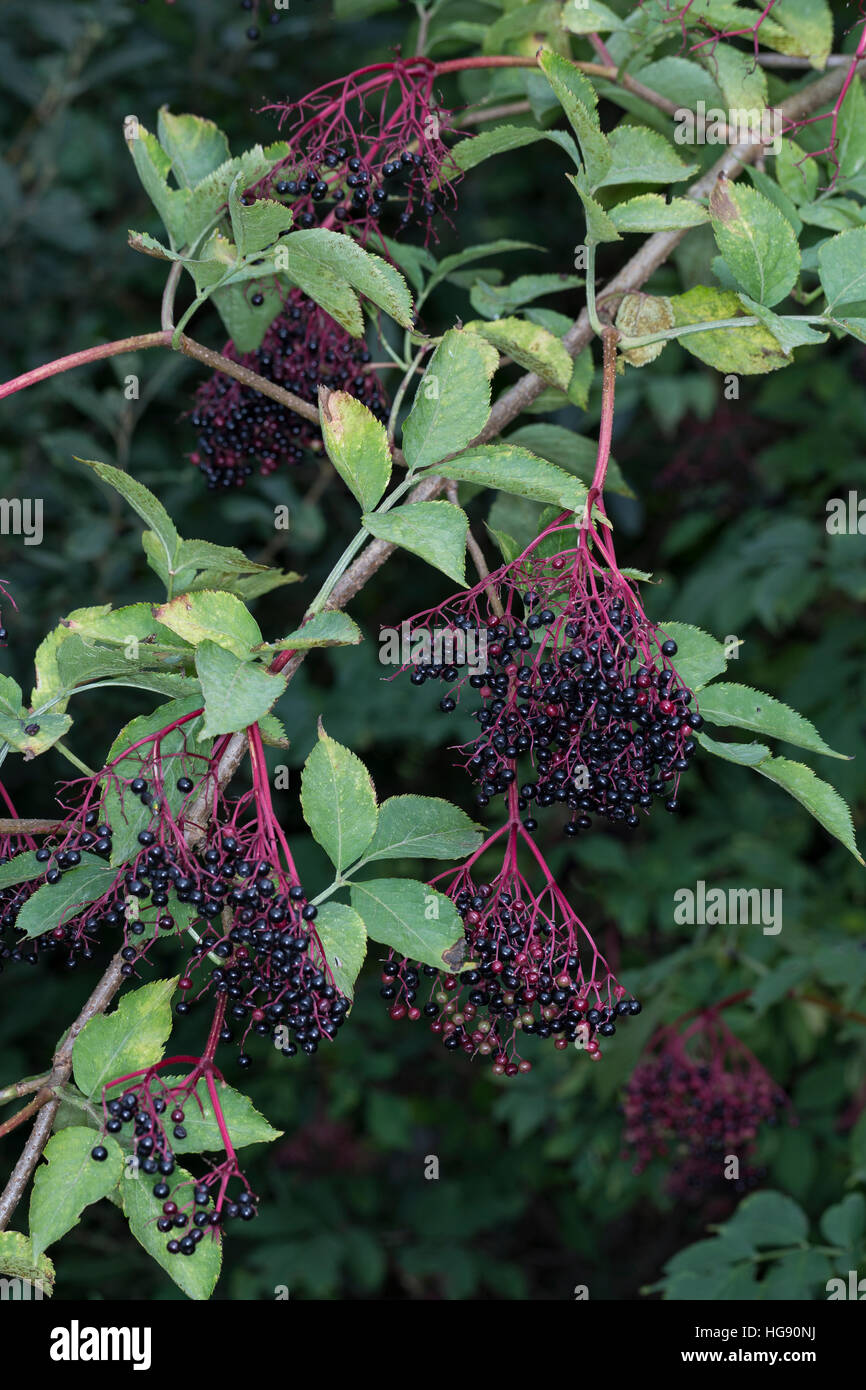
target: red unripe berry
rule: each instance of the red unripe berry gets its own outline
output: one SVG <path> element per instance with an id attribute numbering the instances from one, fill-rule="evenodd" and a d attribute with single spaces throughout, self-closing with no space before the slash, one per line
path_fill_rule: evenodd
<path id="1" fill-rule="evenodd" d="M 408 1011 L 408 1018 L 412 1021 L 417 1021 L 421 1016 L 421 1011 L 415 1006 L 411 1006 Z"/>
<path id="2" fill-rule="evenodd" d="M 407 1009 L 400 1003 L 395 1003 L 389 1012 L 390 1016 L 393 1020 L 402 1020 L 406 1015 Z"/>

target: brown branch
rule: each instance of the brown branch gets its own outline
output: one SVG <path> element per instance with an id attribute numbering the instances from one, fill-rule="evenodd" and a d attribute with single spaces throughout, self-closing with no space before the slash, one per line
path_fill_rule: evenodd
<path id="1" fill-rule="evenodd" d="M 0 1104 L 22 1097 L 40 1089 L 48 1083 L 51 1073 L 47 1072 L 35 1077 L 25 1078 L 0 1089 Z"/>
<path id="2" fill-rule="evenodd" d="M 35 818 L 0 818 L 0 835 L 29 834 L 47 834 L 59 829 L 64 824 L 63 820 Z"/>
<path id="3" fill-rule="evenodd" d="M 470 527 L 467 530 L 466 547 L 475 565 L 479 578 L 485 581 L 489 580 L 490 574 L 483 552 Z M 485 589 L 494 612 L 500 617 L 504 617 L 504 611 L 498 593 L 492 584 L 485 582 Z M 449 480 L 446 490 L 447 497 L 455 505 L 459 505 L 458 498 L 458 486 L 456 481 Z"/>
<path id="4" fill-rule="evenodd" d="M 38 1094 L 26 1105 L 14 1115 L 0 1125 L 0 1138 L 13 1131 L 16 1127 L 38 1111 L 51 1097 L 52 1093 L 48 1090 L 41 1090 Z"/>

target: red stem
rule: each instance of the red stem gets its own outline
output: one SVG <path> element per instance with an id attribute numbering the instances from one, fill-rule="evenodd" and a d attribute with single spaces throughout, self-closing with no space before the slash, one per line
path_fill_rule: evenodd
<path id="1" fill-rule="evenodd" d="M 94 346 L 55 360 L 36 368 L 0 385 L 0 399 L 4 398 L 54 376 L 91 362 L 125 353 L 153 347 L 170 347 L 172 334 L 169 330 L 143 334 Z"/>

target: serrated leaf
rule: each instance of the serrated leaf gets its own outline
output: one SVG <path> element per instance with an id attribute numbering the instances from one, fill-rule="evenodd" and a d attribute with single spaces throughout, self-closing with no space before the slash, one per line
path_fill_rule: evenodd
<path id="1" fill-rule="evenodd" d="M 549 133 L 528 126 L 520 127 L 502 125 L 462 140 L 453 147 L 451 155 L 458 167 L 465 172 L 471 170 L 488 158 L 493 156 L 536 143 L 549 137 Z"/>
<path id="2" fill-rule="evenodd" d="M 320 724 L 318 740 L 303 767 L 301 801 L 304 818 L 314 837 L 330 857 L 337 870 L 341 871 L 361 855 L 375 833 L 377 822 L 376 794 L 369 772 L 357 755 L 328 736 Z"/>
<path id="3" fill-rule="evenodd" d="M 720 371 L 747 374 L 761 374 L 787 366 L 791 356 L 782 349 L 773 334 L 761 325 L 709 330 L 682 335 L 677 341 L 690 353 Z M 670 297 L 676 327 L 743 316 L 743 307 L 736 293 L 704 286 L 697 286 L 683 294 Z"/>
<path id="4" fill-rule="evenodd" d="M 861 310 L 854 317 L 844 311 L 846 306 L 861 306 L 866 300 L 866 226 L 838 233 L 824 242 L 818 247 L 818 267 L 821 284 L 827 299 L 827 314 L 861 341 L 866 341 L 866 319 Z"/>
<path id="5" fill-rule="evenodd" d="M 283 1132 L 275 1129 L 254 1106 L 250 1098 L 226 1083 L 215 1079 L 214 1083 L 223 1116 L 233 1147 L 237 1149 L 256 1143 L 274 1142 Z M 202 1079 L 184 1102 L 184 1117 L 183 1126 L 187 1132 L 186 1138 L 178 1139 L 172 1136 L 172 1151 L 177 1154 L 206 1152 L 215 1153 L 223 1152 L 225 1146 L 215 1115 L 206 1080 Z M 161 1072 L 160 1079 L 169 1088 L 178 1086 L 186 1079 L 181 1075 L 167 1075 Z"/>
<path id="6" fill-rule="evenodd" d="M 590 188 L 598 187 L 610 169 L 614 158 L 614 152 L 607 138 L 601 131 L 596 109 L 597 95 L 589 82 L 572 63 L 561 55 L 546 50 L 539 55 L 539 65 L 557 97 L 577 137 Z"/>
<path id="7" fill-rule="evenodd" d="M 468 528 L 468 519 L 460 507 L 445 501 L 427 501 L 405 504 L 390 512 L 362 515 L 362 523 L 372 535 L 410 551 L 465 586 L 465 551 Z"/>
<path id="8" fill-rule="evenodd" d="M 276 642 L 264 644 L 262 649 L 267 651 L 300 650 L 323 646 L 356 645 L 362 640 L 362 634 L 356 623 L 344 612 L 333 610 L 327 610 L 314 615 L 298 629 Z"/>
<path id="9" fill-rule="evenodd" d="M 283 248 L 282 274 L 289 283 L 298 287 L 354 338 L 361 338 L 364 330 L 364 320 L 358 297 L 352 288 L 330 264 L 317 255 L 315 246 L 309 248 L 296 239 L 302 234 L 295 230 Z"/>
<path id="10" fill-rule="evenodd" d="M 809 1232 L 808 1218 L 798 1204 L 785 1194 L 771 1191 L 761 1191 L 750 1195 L 743 1199 L 733 1216 L 725 1222 L 723 1229 L 726 1238 L 746 1243 L 754 1249 L 802 1244 L 807 1240 Z"/>
<path id="11" fill-rule="evenodd" d="M 797 206 L 812 202 L 817 191 L 819 176 L 817 160 L 809 157 L 804 149 L 791 139 L 783 139 L 778 153 L 775 159 L 775 172 L 779 185 L 788 198 Z"/>
<path id="12" fill-rule="evenodd" d="M 713 232 L 718 248 L 738 282 L 753 299 L 770 307 L 786 297 L 796 282 L 800 268 L 800 255 L 795 233 L 787 219 L 777 207 L 754 188 L 719 179 L 710 195 L 709 208 Z"/>
<path id="13" fill-rule="evenodd" d="M 534 372 L 551 385 L 566 392 L 571 381 L 573 366 L 572 358 L 560 339 L 541 326 L 516 317 L 510 317 L 491 322 L 475 321 L 467 325 L 468 329 L 492 343 L 495 347 L 527 370 Z"/>
<path id="14" fill-rule="evenodd" d="M 121 495 L 146 523 L 157 539 L 164 553 L 167 570 L 171 573 L 181 539 L 168 513 L 153 493 L 128 474 L 110 465 L 90 460 L 76 459 L 93 470 L 101 480 L 109 484 Z"/>
<path id="15" fill-rule="evenodd" d="M 784 352 L 791 354 L 796 347 L 826 342 L 829 334 L 820 332 L 803 322 L 796 316 L 780 316 L 741 293 L 738 297 L 748 313 L 755 315 L 774 337 Z"/>
<path id="16" fill-rule="evenodd" d="M 294 220 L 291 210 L 278 201 L 262 198 L 246 206 L 241 201 L 236 181 L 230 190 L 229 205 L 233 237 L 241 257 L 253 256 L 273 246 L 283 234 L 290 230 Z"/>
<path id="17" fill-rule="evenodd" d="M 268 566 L 251 561 L 237 547 L 223 546 L 204 539 L 181 540 L 176 559 L 178 570 L 193 568 L 198 570 L 210 568 L 218 568 L 226 573 L 252 574 L 257 573 L 272 573 Z M 147 605 L 138 605 L 143 609 Z"/>
<path id="18" fill-rule="evenodd" d="M 675 621 L 658 623 L 662 640 L 670 638 L 676 641 L 678 649 L 672 660 L 674 667 L 687 686 L 696 692 L 727 668 L 727 659 L 724 645 L 698 627 Z"/>
<path id="19" fill-rule="evenodd" d="M 412 408 L 402 426 L 402 445 L 409 469 L 418 469 L 438 462 L 468 445 L 484 428 L 490 413 L 490 386 L 478 337 L 459 329 L 447 331 L 434 353 L 416 393 Z"/>
<path id="20" fill-rule="evenodd" d="M 364 855 L 365 861 L 403 857 L 459 860 L 473 853 L 480 843 L 482 831 L 462 809 L 445 800 L 433 797 L 406 795 L 389 798 L 380 807 L 376 832 Z"/>
<path id="21" fill-rule="evenodd" d="M 262 635 L 257 623 L 241 600 L 232 594 L 216 591 L 204 590 L 185 594 L 151 610 L 155 619 L 196 647 L 203 641 L 211 641 L 246 660 L 251 660 L 252 650 L 262 642 Z"/>
<path id="22" fill-rule="evenodd" d="M 0 714 L 0 741 L 8 743 L 11 748 L 28 759 L 38 756 L 46 751 L 65 735 L 72 723 L 71 718 L 66 714 L 46 713 L 34 718 L 26 714 L 21 720 L 14 720 Z M 27 728 L 37 731 L 28 733 Z"/>
<path id="23" fill-rule="evenodd" d="M 172 172 L 182 187 L 193 188 L 231 157 L 227 137 L 212 121 L 193 114 L 173 115 L 165 105 L 159 110 L 157 129 L 159 141 L 171 161 Z"/>
<path id="24" fill-rule="evenodd" d="M 520 446 L 570 472 L 587 486 L 591 486 L 597 455 L 597 441 L 554 424 L 540 423 L 520 427 L 507 436 L 506 443 Z M 634 497 L 634 493 L 625 480 L 617 462 L 611 458 L 608 463 L 605 489 L 629 497 Z"/>
<path id="25" fill-rule="evenodd" d="M 857 1250 L 866 1232 L 866 1199 L 860 1192 L 848 1194 L 838 1203 L 828 1208 L 822 1215 L 820 1225 L 822 1233 L 829 1242 L 846 1250 Z"/>
<path id="26" fill-rule="evenodd" d="M 110 889 L 117 876 L 116 871 L 96 856 L 82 852 L 80 865 L 63 873 L 61 879 L 55 883 L 42 885 L 21 908 L 16 921 L 16 928 L 30 938 L 41 935 L 70 919 L 73 909 L 85 906 L 98 899 Z"/>
<path id="27" fill-rule="evenodd" d="M 700 732 L 695 735 L 702 748 L 714 755 L 742 766 L 755 766 L 772 755 L 769 746 L 753 742 L 748 744 L 734 743 L 722 743 L 712 739 L 706 733 Z"/>
<path id="28" fill-rule="evenodd" d="M 98 1015 L 90 1020 L 76 1037 L 73 1048 L 73 1068 L 75 1081 L 82 1093 L 101 1103 L 103 1086 L 121 1077 L 151 1066 L 161 1060 L 165 1043 L 172 1030 L 171 999 L 177 985 L 177 977 L 150 982 L 125 995 L 111 1014 Z"/>
<path id="29" fill-rule="evenodd" d="M 732 726 L 746 729 L 762 735 L 778 738 L 802 748 L 837 758 L 847 758 L 846 754 L 836 752 L 829 747 L 807 719 L 773 697 L 743 685 L 731 683 L 716 683 L 703 696 L 701 702 L 701 714 L 712 723 L 723 727 Z"/>
<path id="30" fill-rule="evenodd" d="M 166 1253 L 167 1237 L 158 1231 L 156 1223 L 162 1212 L 162 1202 L 153 1196 L 152 1184 L 138 1178 L 126 1177 L 121 1183 L 123 1209 L 134 1237 L 188 1297 L 194 1300 L 203 1301 L 209 1298 L 219 1278 L 222 1255 L 222 1245 L 219 1237 L 206 1235 L 191 1258 Z M 192 1189 L 193 1179 L 189 1173 L 178 1166 L 171 1179 L 175 1187 L 183 1183 L 187 1184 L 185 1191 Z"/>
<path id="31" fill-rule="evenodd" d="M 320 228 L 294 230 L 283 249 L 287 256 L 286 272 L 292 276 L 292 258 L 299 248 L 381 308 L 402 327 L 411 326 L 413 312 L 412 299 L 405 281 L 398 270 L 380 257 L 372 254 L 343 234 Z"/>
<path id="32" fill-rule="evenodd" d="M 635 338 L 667 331 L 674 326 L 674 316 L 670 301 L 667 297 L 652 296 L 641 293 L 631 293 L 623 296 L 618 309 L 615 322 L 616 326 L 626 338 Z M 665 339 L 655 343 L 633 348 L 622 348 L 622 356 L 633 366 L 640 367 L 656 359 L 666 345 Z"/>
<path id="33" fill-rule="evenodd" d="M 271 674 L 256 662 L 249 662 L 211 641 L 206 640 L 196 647 L 196 669 L 201 683 L 206 716 L 198 739 L 239 731 L 255 724 L 269 712 L 286 687 L 287 677 L 285 673 Z"/>
<path id="34" fill-rule="evenodd" d="M 618 231 L 647 233 L 691 227 L 707 222 L 710 216 L 700 203 L 690 198 L 672 198 L 668 203 L 661 195 L 649 193 L 631 198 L 609 209 L 610 219 Z"/>
<path id="35" fill-rule="evenodd" d="M 188 189 L 173 189 L 168 185 L 167 176 L 171 167 L 171 161 L 154 135 L 139 124 L 136 138 L 127 140 L 127 147 L 131 155 L 141 183 L 168 231 L 173 250 L 185 244 L 185 221 L 187 204 L 190 196 Z"/>
<path id="36" fill-rule="evenodd" d="M 567 174 L 567 179 L 577 191 L 582 203 L 586 221 L 586 243 L 590 245 L 621 240 L 620 234 L 609 215 L 591 193 L 587 179 L 582 171 L 575 175 Z"/>
<path id="37" fill-rule="evenodd" d="M 355 984 L 365 958 L 367 945 L 367 936 L 364 924 L 359 915 L 349 906 L 331 901 L 320 904 L 314 928 L 337 987 L 347 998 L 352 999 Z"/>
<path id="38" fill-rule="evenodd" d="M 34 1297 L 46 1296 L 50 1297 L 53 1291 L 55 1278 L 54 1266 L 49 1258 L 43 1254 L 38 1260 L 34 1257 L 31 1240 L 20 1232 L 4 1231 L 0 1233 L 0 1275 L 8 1278 L 20 1280 L 35 1287 L 37 1291 Z"/>
<path id="39" fill-rule="evenodd" d="M 581 34 L 598 33 L 624 29 L 627 27 L 623 20 L 599 0 L 568 0 L 562 11 L 561 21 L 564 28 L 573 33 Z"/>
<path id="40" fill-rule="evenodd" d="M 35 1171 L 29 1211 L 29 1228 L 34 1256 L 38 1260 L 44 1250 L 77 1225 L 85 1207 L 105 1197 L 119 1182 L 123 1169 L 123 1154 L 117 1142 L 110 1136 L 97 1140 L 93 1128 L 73 1125 L 50 1137 L 44 1151 L 44 1161 Z M 92 1158 L 91 1152 L 97 1141 L 109 1151 L 107 1159 L 100 1163 Z"/>
<path id="41" fill-rule="evenodd" d="M 538 458 L 523 448 L 507 443 L 476 447 L 437 467 L 437 473 L 441 476 L 499 490 L 576 511 L 585 505 L 588 490 L 581 482 L 553 464 Z"/>
<path id="42" fill-rule="evenodd" d="M 377 879 L 351 885 L 351 904 L 362 918 L 368 935 L 374 940 L 413 960 L 441 969 L 458 970 L 465 960 L 465 938 L 463 924 L 451 900 L 422 882 L 408 879 Z"/>
<path id="43" fill-rule="evenodd" d="M 608 140 L 611 157 L 607 170 L 595 187 L 607 187 L 625 184 L 666 184 L 685 180 L 696 172 L 697 165 L 685 163 L 664 136 L 647 127 L 622 124 L 611 130 Z"/>
<path id="44" fill-rule="evenodd" d="M 713 45 L 707 60 L 713 76 L 720 86 L 725 104 L 739 129 L 748 124 L 750 129 L 760 129 L 761 116 L 768 103 L 767 73 L 754 61 L 753 54 L 736 48 L 728 43 L 721 42 Z"/>
<path id="45" fill-rule="evenodd" d="M 784 4 L 774 7 L 771 25 L 761 24 L 761 40 L 770 48 L 779 52 L 799 57 L 807 57 L 815 68 L 823 68 L 833 44 L 833 18 L 827 0 L 785 0 Z"/>
<path id="46" fill-rule="evenodd" d="M 444 258 L 437 264 L 433 263 L 431 274 L 424 297 L 428 297 L 434 287 L 463 267 L 482 259 L 509 251 L 526 250 L 543 250 L 538 244 L 504 238 L 468 247 Z M 394 243 L 394 258 L 396 259 L 405 248 Z"/>
<path id="47" fill-rule="evenodd" d="M 846 802 L 832 786 L 818 778 L 812 770 L 803 764 L 772 756 L 756 765 L 755 771 L 780 786 L 798 800 L 823 827 L 846 847 L 860 863 L 865 863 L 857 848 L 851 814 Z"/>
<path id="48" fill-rule="evenodd" d="M 161 260 L 176 261 L 182 258 L 177 254 L 148 233 L 142 233 L 130 229 L 127 234 L 127 238 L 130 248 L 139 252 Z"/>
<path id="49" fill-rule="evenodd" d="M 46 864 L 38 862 L 35 857 L 36 851 L 30 850 L 18 854 L 4 864 L 0 864 L 0 891 L 9 887 L 32 881 L 44 875 L 46 871 Z"/>
<path id="50" fill-rule="evenodd" d="M 335 468 L 365 511 L 373 509 L 384 494 L 391 476 L 392 460 L 385 427 L 363 403 L 344 391 L 326 391 L 320 387 L 319 414 L 326 451 Z"/>
<path id="51" fill-rule="evenodd" d="M 514 314 L 516 310 L 542 297 L 581 287 L 584 283 L 583 277 L 552 273 L 523 275 L 506 285 L 494 285 L 482 280 L 476 281 L 470 292 L 470 303 L 476 312 L 491 320 L 498 320 Z"/>

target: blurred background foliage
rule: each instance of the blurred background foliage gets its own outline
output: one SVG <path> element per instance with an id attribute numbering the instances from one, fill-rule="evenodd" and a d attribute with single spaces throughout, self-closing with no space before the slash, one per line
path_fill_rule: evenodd
<path id="1" fill-rule="evenodd" d="M 670 1257 L 732 1213 L 739 1199 L 726 1186 L 688 1207 L 665 1196 L 662 1162 L 636 1177 L 621 1149 L 620 1091 L 654 1026 L 743 989 L 758 990 L 725 1017 L 792 1098 L 800 1122 L 760 1136 L 767 1185 L 795 1198 L 812 1221 L 866 1175 L 866 957 L 863 870 L 782 791 L 716 759 L 698 759 L 677 819 L 654 814 L 632 838 L 599 828 L 577 843 L 545 839 L 551 862 L 612 964 L 646 1006 L 595 1066 L 535 1048 L 531 1075 L 501 1085 L 481 1066 L 444 1052 L 426 1030 L 387 1019 L 374 960 L 364 969 L 350 1026 L 312 1062 L 287 1061 L 263 1048 L 243 1080 L 229 1053 L 225 1069 L 285 1136 L 253 1156 L 249 1176 L 262 1198 L 263 1219 L 232 1234 L 217 1299 L 271 1298 L 279 1284 L 297 1298 L 569 1299 L 582 1283 L 594 1299 L 637 1299 Z M 795 365 L 768 377 L 741 378 L 739 399 L 725 400 L 722 378 L 671 344 L 659 362 L 620 380 L 613 449 L 636 497 L 611 499 L 621 562 L 654 572 L 644 592 L 653 618 L 674 617 L 745 642 L 727 677 L 768 691 L 802 711 L 851 762 L 808 760 L 848 798 L 861 828 L 866 800 L 864 769 L 866 537 L 827 536 L 825 506 L 864 478 L 866 348 L 849 339 L 798 352 Z M 414 11 L 404 3 L 369 15 L 360 1 L 296 0 L 255 47 L 243 36 L 250 19 L 233 1 L 16 3 L 0 10 L 0 213 L 5 309 L 2 379 L 87 344 L 156 328 L 163 267 L 127 249 L 127 227 L 159 232 L 122 143 L 123 118 L 132 112 L 151 127 L 160 104 L 214 118 L 236 150 L 274 137 L 274 118 L 257 109 L 413 44 Z M 163 499 L 183 535 L 207 537 L 308 575 L 308 583 L 260 599 L 255 612 L 267 635 L 288 631 L 356 525 L 353 503 L 313 462 L 226 495 L 209 494 L 187 458 L 194 434 L 184 418 L 201 369 L 190 361 L 153 352 L 65 375 L 3 403 L 0 495 L 44 498 L 45 542 L 38 547 L 0 536 L 0 576 L 17 600 L 2 668 L 29 688 L 35 645 L 71 607 L 157 597 L 131 514 L 73 456 L 125 466 Z M 370 639 L 357 649 L 311 655 L 277 709 L 291 735 L 292 788 L 277 795 L 284 825 L 298 833 L 297 772 L 314 739 L 316 716 L 367 760 L 382 797 L 416 790 L 472 806 L 471 794 L 443 754 L 446 734 L 433 695 L 381 677 L 375 633 L 446 596 L 445 580 L 411 557 L 398 553 L 351 608 Z M 453 227 L 443 227 L 436 255 L 503 235 L 545 245 L 509 259 L 509 269 L 570 271 L 579 219 L 556 164 L 512 154 L 465 179 Z M 102 1202 L 58 1250 L 57 1298 L 182 1298 L 167 1278 L 129 1238 L 119 1213 Z M 38 1071 L 88 992 L 88 976 L 20 965 L 0 981 L 0 1081 Z M 783 887 L 784 929 L 775 937 L 752 927 L 675 927 L 673 892 L 702 878 L 717 886 Z M 115 691 L 112 705 L 78 704 L 74 749 L 98 765 L 119 724 L 143 707 L 129 691 Z M 52 794 L 70 768 L 52 751 L 34 768 L 10 759 L 3 773 L 21 814 L 50 814 Z M 706 278 L 712 249 L 696 233 L 652 283 L 658 292 Z M 436 301 L 438 328 L 473 312 L 458 288 Z M 597 422 L 597 388 L 586 411 L 560 411 L 554 422 L 591 435 Z M 317 847 L 297 834 L 299 870 L 308 884 L 325 872 Z M 466 500 L 491 561 L 487 494 Z M 538 509 L 509 498 L 512 525 L 529 533 Z M 195 334 L 221 347 L 218 320 L 208 310 Z M 125 401 L 121 384 L 128 371 L 141 375 L 141 400 Z M 478 74 L 448 93 L 455 104 L 477 96 Z M 192 1044 L 200 1019 L 178 1025 L 178 1051 Z M 292 530 L 274 531 L 273 507 L 290 505 Z M 573 316 L 582 302 L 573 292 L 550 303 Z M 439 1156 L 440 1180 L 424 1180 L 425 1155 Z M 3 1169 L 17 1154 L 18 1137 L 0 1145 Z M 820 1297 L 806 1279 L 783 1296 Z M 486 7 L 461 2 L 461 14 L 484 18 Z"/>

